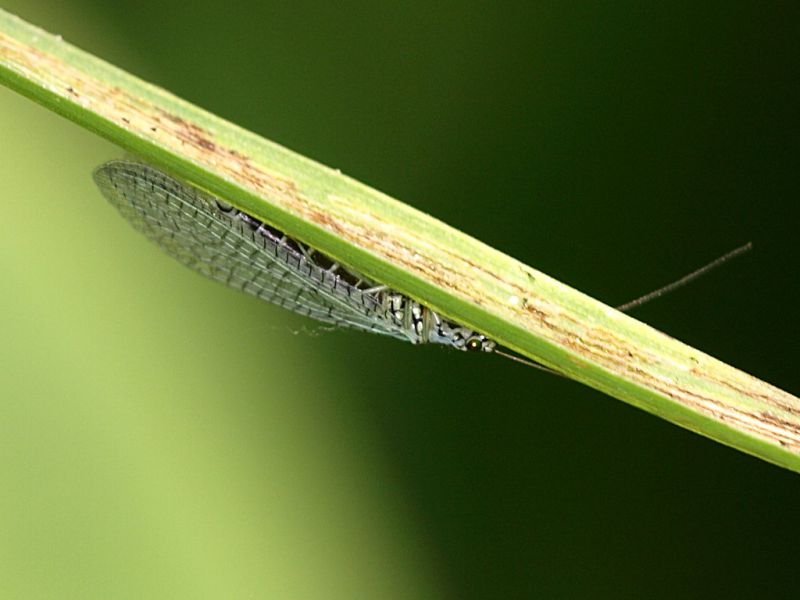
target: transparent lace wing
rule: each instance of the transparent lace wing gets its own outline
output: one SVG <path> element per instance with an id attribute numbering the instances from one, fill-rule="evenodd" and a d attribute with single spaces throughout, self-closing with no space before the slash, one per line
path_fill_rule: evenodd
<path id="1" fill-rule="evenodd" d="M 104 195 L 134 227 L 179 261 L 212 279 L 321 322 L 381 334 L 408 341 L 416 341 L 416 335 L 392 319 L 383 300 L 384 292 L 369 292 L 315 261 L 305 247 L 242 213 L 227 206 L 213 196 L 177 180 L 150 166 L 133 161 L 112 161 L 97 168 L 94 179 Z"/>

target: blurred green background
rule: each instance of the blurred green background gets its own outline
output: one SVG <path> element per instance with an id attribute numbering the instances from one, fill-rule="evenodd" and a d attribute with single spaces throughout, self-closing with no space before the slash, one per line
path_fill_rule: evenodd
<path id="1" fill-rule="evenodd" d="M 590 598 L 796 597 L 800 476 L 722 447 L 591 390 L 490 356 L 473 356 L 347 332 L 315 333 L 313 324 L 196 276 L 143 241 L 103 200 L 90 181 L 91 168 L 121 151 L 9 91 L 0 88 L 0 156 L 3 217 L 0 241 L 0 598 Z M 797 222 L 800 5 L 796 2 L 345 2 L 211 2 L 6 0 L 3 7 L 207 109 L 387 192 L 612 305 L 668 282 L 745 241 L 753 240 L 756 252 L 633 315 L 672 335 L 795 394 L 799 391 Z"/>

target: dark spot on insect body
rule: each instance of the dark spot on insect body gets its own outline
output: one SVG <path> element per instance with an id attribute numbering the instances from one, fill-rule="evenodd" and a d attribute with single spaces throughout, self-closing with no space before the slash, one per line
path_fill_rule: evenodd
<path id="1" fill-rule="evenodd" d="M 261 222 L 254 218 L 244 213 L 240 213 L 240 218 L 248 225 L 251 230 L 255 231 L 261 226 Z"/>

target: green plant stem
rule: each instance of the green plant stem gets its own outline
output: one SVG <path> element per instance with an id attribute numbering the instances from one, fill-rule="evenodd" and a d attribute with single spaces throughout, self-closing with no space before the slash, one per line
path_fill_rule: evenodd
<path id="1" fill-rule="evenodd" d="M 413 297 L 445 315 L 486 334 L 502 344 L 565 375 L 696 432 L 789 469 L 800 471 L 800 400 L 795 397 L 673 339 L 432 218 L 350 178 L 225 121 L 88 54 L 0 10 L 0 82 L 162 168 L 220 196 L 227 201 L 367 275 Z"/>

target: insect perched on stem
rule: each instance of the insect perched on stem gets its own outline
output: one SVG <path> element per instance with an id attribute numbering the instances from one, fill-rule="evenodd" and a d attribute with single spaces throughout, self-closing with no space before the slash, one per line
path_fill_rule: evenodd
<path id="1" fill-rule="evenodd" d="M 257 219 L 231 206 L 215 196 L 169 175 L 150 165 L 130 160 L 114 160 L 95 169 L 94 178 L 102 193 L 134 227 L 159 245 L 165 252 L 199 273 L 272 303 L 325 323 L 384 335 L 418 344 L 440 344 L 465 351 L 496 353 L 525 364 L 551 372 L 549 368 L 505 352 L 495 342 L 482 334 L 440 315 L 426 306 L 384 285 L 376 283 Z M 676 282 L 623 306 L 631 308 L 689 282 L 725 261 L 749 249 L 749 243 Z"/>

